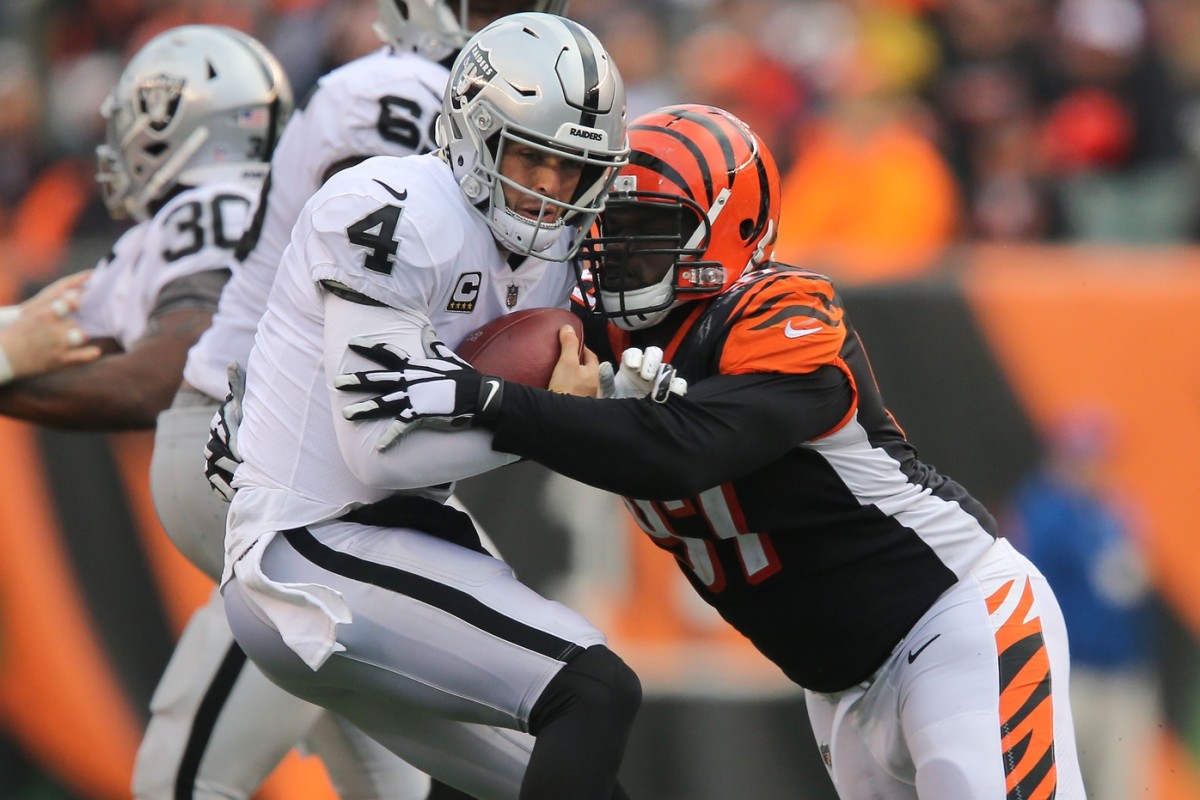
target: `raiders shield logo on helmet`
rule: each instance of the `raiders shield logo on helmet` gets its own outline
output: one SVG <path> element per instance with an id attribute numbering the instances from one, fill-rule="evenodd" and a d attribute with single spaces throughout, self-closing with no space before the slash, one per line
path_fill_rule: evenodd
<path id="1" fill-rule="evenodd" d="M 160 74 L 143 82 L 138 89 L 138 97 L 141 112 L 148 117 L 150 126 L 154 131 L 163 131 L 170 123 L 177 112 L 186 80 L 164 74 Z"/>
<path id="2" fill-rule="evenodd" d="M 488 51 L 476 44 L 463 57 L 463 62 L 466 66 L 454 89 L 454 94 L 461 97 L 468 102 L 473 99 L 483 86 L 490 82 L 497 72 L 490 59 Z"/>

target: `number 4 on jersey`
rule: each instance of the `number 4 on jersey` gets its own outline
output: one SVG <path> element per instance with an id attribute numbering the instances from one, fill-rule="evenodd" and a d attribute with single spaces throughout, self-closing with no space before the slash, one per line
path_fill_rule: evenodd
<path id="1" fill-rule="evenodd" d="M 394 259 L 398 246 L 398 241 L 395 237 L 395 232 L 403 210 L 396 205 L 385 205 L 346 228 L 347 237 L 351 243 L 365 248 L 369 251 L 364 260 L 364 267 L 383 274 L 391 274 Z"/>

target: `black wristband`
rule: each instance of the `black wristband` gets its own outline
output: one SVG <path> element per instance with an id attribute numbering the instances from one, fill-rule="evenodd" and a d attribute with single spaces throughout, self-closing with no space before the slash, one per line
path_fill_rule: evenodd
<path id="1" fill-rule="evenodd" d="M 497 376 L 485 375 L 481 380 L 478 392 L 477 407 L 472 420 L 473 425 L 489 426 L 498 419 L 502 405 L 505 381 Z"/>
<path id="2" fill-rule="evenodd" d="M 474 413 L 479 395 L 479 388 L 482 377 L 479 373 L 468 367 L 458 372 L 451 372 L 446 375 L 454 380 L 455 388 L 455 401 L 454 416 L 466 415 Z"/>

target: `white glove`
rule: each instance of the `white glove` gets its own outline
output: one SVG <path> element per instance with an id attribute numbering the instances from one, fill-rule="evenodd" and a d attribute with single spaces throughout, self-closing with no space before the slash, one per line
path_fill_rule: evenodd
<path id="1" fill-rule="evenodd" d="M 652 346 L 643 350 L 635 347 L 626 349 L 622 354 L 620 367 L 615 372 L 611 363 L 605 361 L 600 367 L 600 380 L 599 397 L 606 399 L 650 398 L 659 403 L 667 402 L 671 394 L 685 396 L 687 391 L 687 381 L 677 376 L 675 367 L 663 361 L 663 352 L 660 348 Z"/>

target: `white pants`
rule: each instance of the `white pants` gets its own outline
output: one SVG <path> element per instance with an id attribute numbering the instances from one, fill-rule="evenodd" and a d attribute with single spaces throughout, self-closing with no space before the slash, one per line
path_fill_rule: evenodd
<path id="1" fill-rule="evenodd" d="M 244 655 L 233 640 L 220 595 L 214 590 L 211 600 L 192 615 L 151 700 L 151 718 L 134 767 L 133 794 L 139 800 L 172 800 L 183 795 L 203 800 L 249 798 L 293 746 L 302 742 L 322 759 L 341 800 L 423 800 L 429 792 L 430 778 L 345 722 L 272 684 Z M 159 415 L 151 471 L 151 486 L 157 512 L 167 533 L 187 558 L 216 581 L 221 570 L 227 505 L 211 490 L 203 473 L 203 447 L 216 404 L 200 395 L 182 394 L 174 406 Z M 176 786 L 191 787 L 186 795 L 177 794 Z"/>
<path id="2" fill-rule="evenodd" d="M 998 541 L 963 580 L 947 591 L 911 630 L 871 681 L 836 694 L 805 693 L 809 715 L 821 753 L 840 798 L 850 800 L 1083 800 L 1085 796 L 1076 753 L 1068 685 L 1069 662 L 1066 630 L 1058 604 L 1040 572 L 1004 540 Z"/>
<path id="3" fill-rule="evenodd" d="M 224 586 L 227 614 L 238 641 L 264 672 L 292 692 L 329 708 L 439 780 L 483 800 L 514 800 L 518 795 L 534 739 L 525 732 L 533 706 L 573 653 L 604 642 L 604 636 L 580 615 L 519 583 L 504 562 L 417 531 L 334 521 L 272 537 L 261 557 L 261 572 L 270 581 L 291 586 L 318 585 L 336 591 L 349 607 L 353 619 L 336 625 L 337 650 L 314 671 L 289 647 L 237 575 Z"/>

